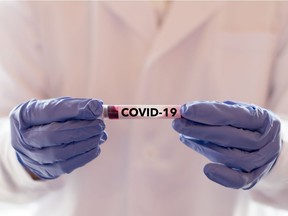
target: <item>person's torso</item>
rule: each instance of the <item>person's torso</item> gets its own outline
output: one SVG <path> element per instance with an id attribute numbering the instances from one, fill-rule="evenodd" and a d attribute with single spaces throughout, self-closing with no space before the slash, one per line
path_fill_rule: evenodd
<path id="1" fill-rule="evenodd" d="M 47 2 L 39 4 L 40 12 L 40 26 L 47 69 L 50 73 L 48 79 L 50 96 L 92 97 L 101 99 L 108 104 L 181 104 L 195 100 L 234 100 L 266 106 L 269 82 L 276 44 L 277 26 L 274 22 L 277 7 L 272 3 L 241 2 L 224 4 L 220 2 L 209 3 L 205 2 L 171 2 L 161 27 L 157 26 L 157 19 L 151 5 L 146 2 Z M 71 174 L 71 178 L 75 178 L 76 191 L 68 195 L 76 198 L 75 215 L 135 216 L 150 215 L 179 215 L 183 216 L 194 215 L 208 216 L 213 215 L 232 216 L 238 191 L 223 188 L 208 180 L 202 172 L 202 168 L 208 161 L 180 143 L 177 133 L 173 131 L 169 120 L 134 121 L 107 121 L 108 141 L 102 145 L 102 153 L 96 160 Z"/>

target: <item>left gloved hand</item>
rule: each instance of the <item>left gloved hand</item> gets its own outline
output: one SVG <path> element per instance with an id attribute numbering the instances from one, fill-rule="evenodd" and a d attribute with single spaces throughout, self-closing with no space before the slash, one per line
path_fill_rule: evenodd
<path id="1" fill-rule="evenodd" d="M 206 157 L 214 163 L 207 164 L 204 168 L 204 172 L 209 179 L 224 186 L 237 189 L 241 188 L 246 189 L 252 188 L 264 175 L 268 173 L 274 164 L 279 154 L 281 146 L 280 131 L 280 122 L 272 112 L 256 106 L 228 101 L 224 102 L 204 102 L 195 102 L 183 105 L 181 109 L 182 118 L 173 120 L 173 128 L 180 133 L 180 140 L 189 147 Z"/>

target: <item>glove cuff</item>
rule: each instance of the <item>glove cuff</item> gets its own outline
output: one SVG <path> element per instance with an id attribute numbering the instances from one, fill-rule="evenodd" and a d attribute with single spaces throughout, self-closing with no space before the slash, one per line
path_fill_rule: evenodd
<path id="1" fill-rule="evenodd" d="M 283 140 L 282 148 L 280 154 L 273 167 L 267 175 L 262 178 L 259 182 L 254 188 L 250 190 L 254 199 L 262 203 L 266 203 L 270 205 L 272 203 L 278 208 L 282 208 L 287 209 L 288 195 L 288 170 L 287 166 L 288 162 L 288 139 Z"/>
<path id="2" fill-rule="evenodd" d="M 60 189 L 63 185 L 63 180 L 51 181 L 34 181 L 22 165 L 18 160 L 14 149 L 11 144 L 11 140 L 9 119 L 0 118 L 0 154 L 2 155 L 0 158 L 0 199 L 5 199 L 6 201 L 17 202 L 28 202 L 37 199 L 52 190 L 56 190 Z"/>

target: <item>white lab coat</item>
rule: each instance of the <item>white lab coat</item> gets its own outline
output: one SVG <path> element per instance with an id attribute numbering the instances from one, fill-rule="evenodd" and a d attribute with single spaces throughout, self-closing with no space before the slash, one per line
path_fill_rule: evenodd
<path id="1" fill-rule="evenodd" d="M 99 157 L 92 162 L 68 175 L 63 176 L 53 181 L 38 182 L 32 181 L 18 162 L 10 143 L 9 124 L 7 116 L 12 107 L 31 98 L 48 98 L 62 96 L 101 98 L 106 104 L 181 104 L 194 100 L 238 100 L 268 108 L 279 114 L 284 115 L 288 113 L 288 12 L 287 4 L 282 2 L 172 2 L 160 29 L 157 24 L 151 4 L 147 2 L 12 2 L 0 2 L 0 112 L 2 117 L 0 123 L 0 215 L 33 215 L 74 216 L 78 215 L 125 216 L 192 216 L 203 216 L 220 215 L 225 216 L 288 215 L 288 152 L 285 138 L 280 156 L 272 172 L 250 191 L 228 189 L 208 180 L 202 171 L 203 166 L 209 161 L 181 143 L 176 132 L 171 129 L 171 120 L 156 120 L 106 121 L 108 136 L 108 141 L 102 145 L 102 151 Z"/>

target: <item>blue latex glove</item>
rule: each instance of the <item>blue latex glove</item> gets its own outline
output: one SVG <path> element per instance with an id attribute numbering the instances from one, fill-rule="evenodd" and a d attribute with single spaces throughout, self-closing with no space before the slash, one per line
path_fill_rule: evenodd
<path id="1" fill-rule="evenodd" d="M 104 130 L 105 126 L 100 117 L 103 111 L 102 102 L 92 99 L 78 99 L 65 97 L 47 100 L 32 100 L 19 105 L 11 111 L 10 116 L 12 144 L 16 151 L 18 159 L 23 166 L 35 175 L 42 179 L 53 179 L 65 173 L 70 173 L 75 169 L 84 165 L 97 157 L 100 153 L 100 149 L 99 145 L 108 139 Z"/>
<path id="2" fill-rule="evenodd" d="M 268 173 L 274 164 L 279 154 L 281 146 L 280 133 L 280 122 L 272 112 L 253 105 L 228 101 L 224 102 L 195 102 L 181 106 L 181 111 L 182 117 L 173 121 L 173 128 L 180 133 L 180 140 L 189 147 L 206 157 L 214 163 L 207 164 L 204 168 L 204 172 L 208 178 L 215 182 L 227 187 L 248 189 L 252 187 L 259 181 L 261 177 Z"/>

